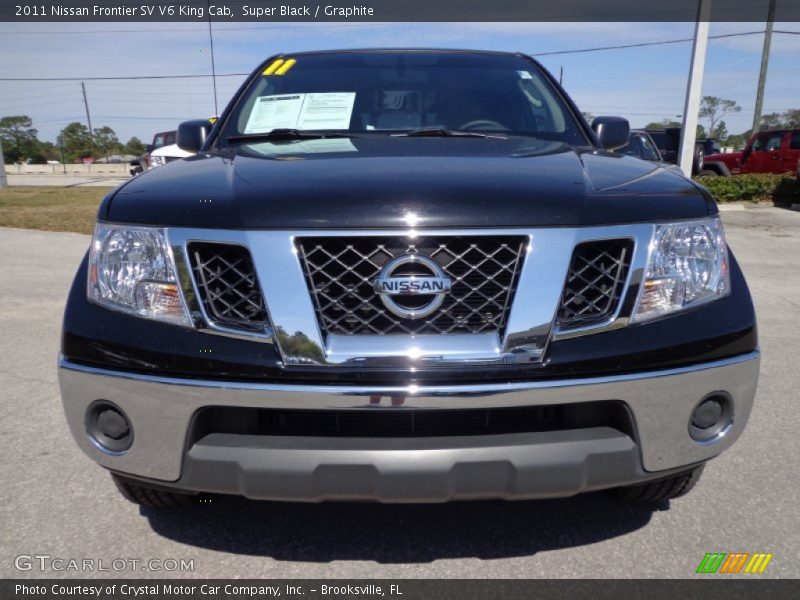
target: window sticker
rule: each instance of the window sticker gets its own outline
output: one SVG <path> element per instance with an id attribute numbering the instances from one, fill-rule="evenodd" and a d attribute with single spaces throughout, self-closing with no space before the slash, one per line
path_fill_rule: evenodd
<path id="1" fill-rule="evenodd" d="M 262 96 L 257 99 L 251 111 L 244 133 L 262 133 L 281 128 L 302 129 L 349 129 L 355 98 L 355 92 L 332 92 L 328 93 L 289 94 Z"/>
<path id="2" fill-rule="evenodd" d="M 299 117 L 298 128 L 303 129 L 349 129 L 355 98 L 355 92 L 337 92 L 335 93 L 313 93 L 307 94 Z"/>
<path id="3" fill-rule="evenodd" d="M 517 71 L 517 72 L 521 79 L 533 79 L 533 78 L 530 72 L 526 71 Z"/>
<path id="4" fill-rule="evenodd" d="M 244 131 L 245 134 L 251 133 L 266 132 L 279 128 L 296 128 L 301 109 L 305 98 L 305 94 L 290 94 L 288 95 L 274 95 L 258 97 L 253 107 Z"/>

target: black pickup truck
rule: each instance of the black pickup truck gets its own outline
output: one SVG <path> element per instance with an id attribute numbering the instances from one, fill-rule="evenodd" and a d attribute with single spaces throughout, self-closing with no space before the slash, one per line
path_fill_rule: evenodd
<path id="1" fill-rule="evenodd" d="M 677 164 L 679 160 L 678 155 L 682 128 L 678 127 L 659 129 L 648 129 L 644 130 L 656 144 L 663 160 L 668 163 Z M 701 138 L 696 140 L 692 163 L 692 175 L 704 174 L 707 156 L 721 153 L 721 148 L 718 141 L 711 138 Z"/>
<path id="2" fill-rule="evenodd" d="M 78 446 L 112 474 L 123 495 L 149 506 L 184 506 L 207 492 L 288 501 L 367 500 L 386 502 L 439 502 L 456 499 L 558 497 L 607 488 L 630 500 L 654 501 L 680 496 L 692 488 L 707 461 L 728 448 L 743 431 L 753 402 L 759 363 L 755 316 L 747 284 L 725 241 L 715 202 L 702 187 L 663 165 L 609 152 L 628 143 L 629 124 L 618 117 L 598 117 L 590 127 L 559 85 L 535 60 L 521 54 L 459 51 L 378 50 L 304 53 L 270 57 L 248 78 L 212 129 L 206 119 L 180 124 L 177 143 L 197 155 L 143 174 L 111 192 L 102 202 L 92 244 L 76 276 L 65 310 L 59 376 L 66 417 Z"/>

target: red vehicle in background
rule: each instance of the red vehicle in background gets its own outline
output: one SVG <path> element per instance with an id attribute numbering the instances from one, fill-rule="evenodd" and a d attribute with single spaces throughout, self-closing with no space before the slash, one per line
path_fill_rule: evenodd
<path id="1" fill-rule="evenodd" d="M 800 161 L 800 129 L 759 132 L 751 137 L 743 151 L 736 152 L 707 155 L 701 176 L 726 176 L 750 173 L 777 173 L 796 172 Z"/>

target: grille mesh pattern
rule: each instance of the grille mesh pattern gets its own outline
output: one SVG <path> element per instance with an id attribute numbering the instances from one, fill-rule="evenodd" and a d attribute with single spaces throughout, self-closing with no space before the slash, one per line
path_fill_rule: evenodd
<path id="1" fill-rule="evenodd" d="M 433 334 L 503 332 L 509 312 L 527 238 L 523 236 L 504 236 L 432 237 L 415 238 L 397 237 L 329 238 L 302 238 L 298 240 L 298 247 L 321 327 L 326 334 Z M 452 288 L 439 309 L 427 317 L 415 320 L 401 318 L 388 311 L 373 287 L 373 282 L 387 262 L 404 254 L 418 254 L 429 257 L 437 263 L 452 282 Z"/>
<path id="2" fill-rule="evenodd" d="M 604 240 L 581 243 L 577 246 L 573 253 L 558 315 L 559 325 L 572 327 L 588 325 L 604 320 L 614 314 L 621 298 L 629 269 L 633 245 L 632 240 Z"/>
<path id="3" fill-rule="evenodd" d="M 250 331 L 259 331 L 264 329 L 267 324 L 267 316 L 261 290 L 256 277 L 251 255 L 247 249 L 239 245 L 212 243 L 191 243 L 188 248 L 193 273 L 201 301 L 210 319 L 222 326 Z"/>

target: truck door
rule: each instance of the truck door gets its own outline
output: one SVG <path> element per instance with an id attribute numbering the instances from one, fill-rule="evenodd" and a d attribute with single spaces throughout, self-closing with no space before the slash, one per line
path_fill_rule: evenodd
<path id="1" fill-rule="evenodd" d="M 800 129 L 789 133 L 788 147 L 783 154 L 784 158 L 782 172 L 796 172 L 800 163 Z"/>
<path id="2" fill-rule="evenodd" d="M 752 146 L 752 151 L 746 162 L 742 166 L 742 173 L 781 173 L 783 165 L 781 149 L 786 132 L 772 132 L 759 135 Z"/>

